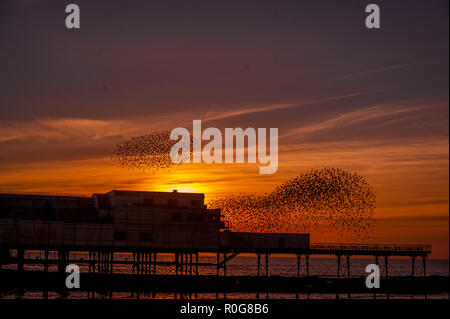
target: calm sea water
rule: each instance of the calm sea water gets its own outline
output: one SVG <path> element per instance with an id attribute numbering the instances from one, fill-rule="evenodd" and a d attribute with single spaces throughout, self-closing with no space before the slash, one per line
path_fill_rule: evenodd
<path id="1" fill-rule="evenodd" d="M 294 298 L 304 299 L 351 298 L 415 298 L 421 299 L 426 298 L 450 298 L 448 293 L 436 295 L 401 295 L 347 294 L 326 294 L 264 293 L 260 294 L 250 293 L 229 293 L 225 294 L 207 293 L 201 293 L 189 295 L 183 295 L 172 293 L 160 293 L 140 294 L 125 292 L 112 292 L 107 295 L 87 293 L 88 292 L 70 292 L 66 298 L 116 298 L 120 299 L 135 298 L 145 299 L 190 298 L 275 298 L 279 299 Z M 255 255 L 245 255 L 236 257 L 227 263 L 227 275 L 234 276 L 257 275 L 257 259 Z M 268 263 L 269 275 L 288 276 L 297 276 L 297 259 L 292 257 L 276 256 L 270 256 Z M 310 258 L 310 275 L 337 277 L 337 257 L 331 258 Z M 389 276 L 410 276 L 412 272 L 411 258 L 389 258 Z M 449 276 L 449 260 L 426 259 L 426 276 L 436 275 L 443 276 Z M 375 263 L 374 259 L 352 257 L 350 261 L 350 277 L 366 277 L 365 269 L 368 264 Z M 43 298 L 43 292 L 25 291 L 19 294 L 14 292 L 3 293 L 0 298 Z M 114 273 L 132 273 L 132 265 L 118 264 L 114 266 Z M 161 266 L 157 265 L 157 274 L 175 274 L 175 266 Z M 216 267 L 199 267 L 199 275 L 216 275 Z M 414 270 L 416 276 L 423 275 L 422 259 L 416 259 Z M 216 255 L 199 255 L 199 262 L 216 262 Z M 25 258 L 39 259 L 44 257 L 42 252 L 26 252 Z M 131 261 L 133 257 L 129 254 L 115 254 L 114 260 Z M 36 271 L 43 270 L 43 266 L 38 264 L 25 265 L 25 271 Z M 71 253 L 70 259 L 87 260 L 89 256 L 84 253 Z M 341 258 L 340 275 L 347 277 L 347 266 L 345 258 Z M 158 261 L 173 261 L 173 255 L 158 254 Z M 300 271 L 302 276 L 306 274 L 306 260 L 302 257 Z M 62 297 L 55 292 L 49 292 L 44 297 L 51 299 Z M 379 262 L 381 275 L 385 276 L 384 259 L 380 258 Z M 261 254 L 261 274 L 265 274 L 265 257 Z M 88 272 L 88 266 L 79 264 L 81 273 Z M 2 266 L 6 269 L 15 269 L 17 265 L 12 264 Z M 56 265 L 50 265 L 49 271 L 57 271 Z M 50 253 L 50 258 L 57 258 L 56 253 Z"/>

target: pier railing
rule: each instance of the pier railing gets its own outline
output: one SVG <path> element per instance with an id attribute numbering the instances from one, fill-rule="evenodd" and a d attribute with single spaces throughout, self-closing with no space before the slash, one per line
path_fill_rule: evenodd
<path id="1" fill-rule="evenodd" d="M 414 252 L 431 253 L 431 245 L 413 245 L 391 244 L 356 244 L 334 243 L 311 243 L 309 248 L 313 250 L 336 251 L 359 251 L 372 252 L 376 253 L 379 252 L 381 253 L 386 252 Z"/>

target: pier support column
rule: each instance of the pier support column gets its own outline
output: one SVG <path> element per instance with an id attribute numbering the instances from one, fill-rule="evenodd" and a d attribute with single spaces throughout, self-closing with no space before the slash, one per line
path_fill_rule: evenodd
<path id="1" fill-rule="evenodd" d="M 415 271 L 415 256 L 413 256 L 411 257 L 412 265 L 411 276 L 414 277 Z"/>
<path id="2" fill-rule="evenodd" d="M 64 251 L 58 251 L 58 270 L 60 273 L 64 273 L 67 264 L 68 256 L 68 252 Z"/>
<path id="3" fill-rule="evenodd" d="M 114 257 L 114 252 L 111 252 L 110 255 L 110 266 L 109 273 L 112 274 L 113 274 Z"/>
<path id="4" fill-rule="evenodd" d="M 152 274 L 153 262 L 153 253 L 149 252 L 151 253 L 148 253 L 148 273 L 151 274 Z"/>
<path id="5" fill-rule="evenodd" d="M 153 274 L 155 275 L 157 274 L 157 270 L 156 266 L 157 262 L 157 254 L 155 251 L 154 255 L 153 270 Z"/>
<path id="6" fill-rule="evenodd" d="M 177 261 L 178 263 L 178 270 L 180 275 L 183 275 L 182 268 L 183 259 L 183 255 L 182 253 L 178 253 Z"/>
<path id="7" fill-rule="evenodd" d="M 350 276 L 350 255 L 348 255 L 346 256 L 347 268 L 347 277 L 349 280 Z"/>
<path id="8" fill-rule="evenodd" d="M 259 278 L 260 274 L 260 253 L 258 253 L 257 256 L 257 275 Z"/>
<path id="9" fill-rule="evenodd" d="M 102 252 L 98 251 L 96 253 L 96 272 L 99 273 L 101 272 L 101 258 L 100 260 L 101 253 Z"/>
<path id="10" fill-rule="evenodd" d="M 197 276 L 199 275 L 198 268 L 198 259 L 199 261 L 198 255 L 198 251 L 196 254 L 196 258 L 195 256 L 196 260 L 195 273 L 196 277 Z"/>
<path id="11" fill-rule="evenodd" d="M 191 268 L 190 261 L 190 253 L 187 253 L 185 258 L 186 264 L 186 268 L 185 273 L 186 275 L 190 275 L 190 268 L 191 270 L 190 266 Z"/>
<path id="12" fill-rule="evenodd" d="M 142 255 L 139 251 L 137 254 L 137 273 L 140 274 L 141 274 L 142 268 L 141 259 L 141 255 Z"/>
<path id="13" fill-rule="evenodd" d="M 110 256 L 109 256 L 110 254 L 107 250 L 104 254 L 104 272 L 106 275 L 109 271 L 109 260 Z"/>
<path id="14" fill-rule="evenodd" d="M 0 249 L 0 272 L 2 269 L 2 265 L 7 263 L 8 261 L 10 252 L 9 249 L 2 249 L 4 248 Z"/>
<path id="15" fill-rule="evenodd" d="M 269 267 L 268 262 L 269 258 L 269 254 L 266 253 L 265 256 L 265 269 L 266 277 L 270 276 L 269 275 Z"/>
<path id="16" fill-rule="evenodd" d="M 98 273 L 102 273 L 102 253 L 103 252 L 99 251 L 97 253 L 97 271 Z"/>
<path id="17" fill-rule="evenodd" d="M 44 271 L 47 272 L 48 272 L 49 261 L 48 256 L 49 258 L 49 254 L 48 249 L 45 249 L 44 254 Z"/>
<path id="18" fill-rule="evenodd" d="M 385 278 L 388 279 L 388 257 L 386 254 L 385 259 Z"/>
<path id="19" fill-rule="evenodd" d="M 426 256 L 423 256 L 423 276 L 425 280 L 426 277 Z"/>
<path id="20" fill-rule="evenodd" d="M 340 276 L 340 268 L 341 260 L 340 262 L 341 257 L 342 256 L 338 254 L 337 257 L 337 277 L 339 280 Z"/>
<path id="21" fill-rule="evenodd" d="M 224 276 L 226 276 L 227 268 L 227 263 L 226 261 L 227 255 L 228 254 L 224 253 L 224 261 L 225 261 L 223 266 L 224 272 Z"/>
<path id="22" fill-rule="evenodd" d="M 148 271 L 148 254 L 147 252 L 143 252 L 142 255 L 142 274 L 146 274 Z"/>
<path id="23" fill-rule="evenodd" d="M 306 255 L 306 276 L 309 277 L 309 255 Z"/>
<path id="24" fill-rule="evenodd" d="M 220 254 L 218 251 L 217 256 L 217 276 L 219 276 L 220 262 Z"/>
<path id="25" fill-rule="evenodd" d="M 300 277 L 300 271 L 301 255 L 299 254 L 297 254 L 297 277 Z"/>
<path id="26" fill-rule="evenodd" d="M 21 248 L 17 250 L 17 269 L 19 272 L 23 272 L 24 270 L 24 249 Z"/>

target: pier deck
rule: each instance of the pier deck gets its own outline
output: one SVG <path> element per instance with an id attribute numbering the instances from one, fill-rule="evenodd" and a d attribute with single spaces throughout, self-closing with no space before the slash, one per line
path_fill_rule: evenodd
<path id="1" fill-rule="evenodd" d="M 246 248 L 242 249 L 231 248 L 223 246 L 216 250 L 168 249 L 156 249 L 137 247 L 83 247 L 59 245 L 25 244 L 0 244 L 3 264 L 17 264 L 17 271 L 22 272 L 25 264 L 42 264 L 47 272 L 50 264 L 58 264 L 58 270 L 63 273 L 67 264 L 71 263 L 89 265 L 89 272 L 114 274 L 114 265 L 127 264 L 132 266 L 133 273 L 140 274 L 150 274 L 157 275 L 156 266 L 175 266 L 175 275 L 198 275 L 198 267 L 215 267 L 218 275 L 227 276 L 227 263 L 240 254 L 256 254 L 259 275 L 269 275 L 269 262 L 270 255 L 292 255 L 297 258 L 297 277 L 300 277 L 300 258 L 306 258 L 306 276 L 309 277 L 309 260 L 311 256 L 329 255 L 337 257 L 337 267 L 336 272 L 338 279 L 341 274 L 341 258 L 345 257 L 348 277 L 349 276 L 350 258 L 354 256 L 374 256 L 374 263 L 378 264 L 380 258 L 384 258 L 385 270 L 385 277 L 388 278 L 389 258 L 403 256 L 410 257 L 412 262 L 411 275 L 414 276 L 414 265 L 416 257 L 422 258 L 423 268 L 423 276 L 426 277 L 426 258 L 431 252 L 431 246 L 427 245 L 362 244 L 324 243 L 311 243 L 309 249 L 285 249 L 281 248 L 263 249 Z M 213 254 L 217 256 L 216 262 L 199 262 L 199 254 Z M 25 258 L 25 251 L 37 251 L 43 252 L 44 257 L 37 259 Z M 82 252 L 89 253 L 89 259 L 69 259 L 71 252 Z M 114 253 L 130 253 L 132 257 L 130 260 L 114 260 Z M 165 261 L 157 260 L 157 254 L 174 254 L 173 261 Z M 57 252 L 57 258 L 49 258 L 49 252 Z M 261 257 L 265 258 L 264 269 L 261 269 Z"/>

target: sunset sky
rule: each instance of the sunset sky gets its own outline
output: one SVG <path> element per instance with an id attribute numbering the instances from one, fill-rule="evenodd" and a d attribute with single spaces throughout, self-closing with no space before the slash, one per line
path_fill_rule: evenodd
<path id="1" fill-rule="evenodd" d="M 336 167 L 362 174 L 373 187 L 377 196 L 375 242 L 433 244 L 433 258 L 448 258 L 449 222 L 449 84 L 448 1 L 376 1 L 381 8 L 381 30 L 365 29 L 365 2 L 356 1 L 242 1 L 132 1 L 75 1 L 81 8 L 81 29 L 72 31 L 65 28 L 65 1 L 0 1 L 0 193 L 90 194 L 115 189 L 201 191 L 210 199 L 238 192 L 266 193 L 288 179 L 313 168 Z M 279 128 L 279 169 L 275 175 L 260 175 L 256 164 L 186 164 L 176 169 L 154 173 L 124 170 L 110 160 L 115 144 L 126 138 L 182 126 L 191 129 L 194 118 L 201 120 L 204 127 Z M 312 233 L 312 241 L 340 241 L 334 234 Z"/>

